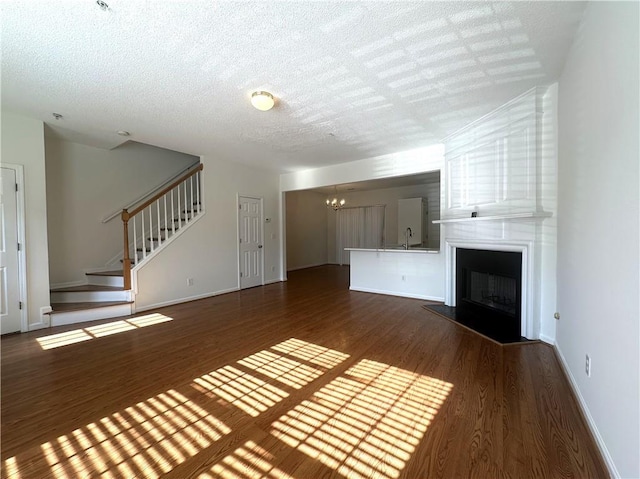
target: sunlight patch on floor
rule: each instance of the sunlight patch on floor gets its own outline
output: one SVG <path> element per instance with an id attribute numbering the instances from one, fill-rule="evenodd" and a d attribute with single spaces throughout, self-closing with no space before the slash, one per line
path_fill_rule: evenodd
<path id="1" fill-rule="evenodd" d="M 294 479 L 295 476 L 290 475 L 272 465 L 273 455 L 252 441 L 248 441 L 241 447 L 237 448 L 234 452 L 212 467 L 210 472 L 198 475 L 198 479 L 257 479 L 261 478 L 276 479 Z"/>
<path id="2" fill-rule="evenodd" d="M 312 471 L 332 470 L 339 476 L 356 479 L 373 478 L 396 479 L 415 451 L 433 419 L 453 388 L 452 384 L 379 362 L 363 359 L 320 388 L 316 387 L 303 397 L 307 398 L 272 422 L 262 439 L 233 441 L 233 451 L 216 463 L 208 466 L 201 478 L 300 478 Z M 56 479 L 75 479 L 79 477 L 132 477 L 154 479 L 161 477 L 200 453 L 231 432 L 231 428 L 175 388 L 173 388 L 3 461 L 3 477 L 14 479 L 45 477 Z M 193 379 L 187 394 L 197 391 L 225 406 L 233 405 L 248 417 L 255 418 L 348 359 L 349 355 L 294 338 L 292 338 Z M 85 333 L 90 339 L 172 320 L 164 315 L 149 315 L 143 317 L 117 321 L 74 331 L 76 341 Z M 53 339 L 48 345 L 58 347 L 63 340 Z M 59 335 L 39 338 L 45 340 Z"/>
<path id="3" fill-rule="evenodd" d="M 173 320 L 173 318 L 157 313 L 151 314 L 130 319 L 120 320 L 89 327 L 41 337 L 36 339 L 43 350 L 47 350 L 114 334 L 157 324 Z"/>
<path id="4" fill-rule="evenodd" d="M 227 365 L 193 380 L 192 387 L 210 397 L 218 397 L 223 405 L 229 404 L 234 405 L 253 417 L 257 416 L 290 395 L 285 388 L 300 389 L 349 357 L 349 355 L 317 345 L 292 338 L 237 361 L 238 367 Z M 280 388 L 260 378 L 261 375 L 280 383 Z M 290 357 L 300 358 L 302 362 L 296 361 Z M 255 376 L 245 370 L 255 371 Z M 318 366 L 313 367 L 305 363 L 309 363 Z"/>
<path id="5" fill-rule="evenodd" d="M 27 477 L 51 477 L 55 479 L 72 479 L 100 475 L 104 477 L 133 477 L 149 479 L 159 478 L 230 432 L 230 428 L 176 390 L 167 391 L 59 437 L 40 446 L 41 454 L 46 462 L 29 469 Z M 17 463 L 20 458 L 13 457 L 3 462 L 9 478 L 20 478 Z M 37 463 L 31 455 L 25 463 Z"/>
<path id="6" fill-rule="evenodd" d="M 289 396 L 288 393 L 270 384 L 231 366 L 226 366 L 195 379 L 193 387 L 211 397 L 218 397 L 228 403 L 236 406 L 254 418 L 283 399 Z"/>
<path id="7" fill-rule="evenodd" d="M 272 434 L 291 447 L 320 462 L 344 476 L 351 478 L 396 478 L 415 450 L 435 415 L 445 400 L 453 386 L 449 383 L 370 360 L 363 360 L 351 368 L 273 423 Z"/>
<path id="8" fill-rule="evenodd" d="M 311 343 L 294 338 L 288 340 L 271 347 L 271 349 L 290 355 L 309 362 L 313 364 L 327 368 L 333 368 L 348 358 L 347 354 L 334 350 Z"/>

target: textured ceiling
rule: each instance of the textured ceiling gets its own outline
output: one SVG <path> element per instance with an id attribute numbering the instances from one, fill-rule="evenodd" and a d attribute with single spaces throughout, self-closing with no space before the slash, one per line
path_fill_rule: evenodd
<path id="1" fill-rule="evenodd" d="M 289 171 L 349 161 L 430 145 L 530 88 L 556 81 L 580 20 L 585 3 L 569 2 L 226 2 L 106 0 L 110 9 L 102 10 L 94 1 L 2 1 L 2 107 L 46 121 L 49 134 L 102 147 L 113 147 L 125 140 L 114 132 L 128 129 L 133 140 L 196 155 L 210 154 L 229 160 Z M 275 109 L 262 113 L 250 107 L 249 96 L 256 89 L 267 89 L 278 98 Z M 65 116 L 54 121 L 52 111 Z"/>

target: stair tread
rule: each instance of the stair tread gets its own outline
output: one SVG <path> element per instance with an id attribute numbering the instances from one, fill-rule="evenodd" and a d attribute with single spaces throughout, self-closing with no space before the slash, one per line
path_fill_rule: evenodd
<path id="1" fill-rule="evenodd" d="M 83 285 L 61 288 L 52 289 L 51 292 L 85 292 L 108 291 L 124 291 L 123 287 L 84 284 Z"/>
<path id="2" fill-rule="evenodd" d="M 131 304 L 134 302 L 132 301 L 118 301 L 114 302 L 89 302 L 67 303 L 51 303 L 52 310 L 51 314 L 75 311 L 79 311 L 104 307 Z"/>
<path id="3" fill-rule="evenodd" d="M 123 271 L 121 270 L 117 270 L 115 271 L 102 271 L 98 272 L 86 273 L 86 275 L 99 276 L 123 276 Z"/>

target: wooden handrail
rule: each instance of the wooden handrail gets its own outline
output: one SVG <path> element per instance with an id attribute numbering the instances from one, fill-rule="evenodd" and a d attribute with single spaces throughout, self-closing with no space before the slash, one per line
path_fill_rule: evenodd
<path id="1" fill-rule="evenodd" d="M 127 211 L 129 216 L 129 218 L 134 216 L 145 208 L 153 203 L 180 184 L 203 169 L 204 164 L 200 164 L 198 167 L 183 176 L 172 183 L 166 187 L 149 199 L 142 204 L 138 206 L 129 213 L 127 209 L 123 209 L 123 222 L 124 220 L 124 212 Z"/>
<path id="2" fill-rule="evenodd" d="M 102 219 L 102 223 L 106 223 L 117 217 L 120 217 L 123 209 L 127 209 L 132 208 L 143 201 L 145 201 L 149 196 L 154 194 L 158 190 L 162 188 L 171 183 L 193 169 L 200 166 L 199 162 L 191 165 L 181 170 L 170 178 L 161 184 L 154 186 L 152 190 L 148 191 L 142 196 L 132 201 L 128 204 L 121 207 Z"/>
<path id="3" fill-rule="evenodd" d="M 191 177 L 203 170 L 203 164 L 200 164 L 197 168 L 193 169 L 164 188 L 140 205 L 130 211 L 126 208 L 122 210 L 121 216 L 123 223 L 124 254 L 123 255 L 123 272 L 124 290 L 131 290 L 131 260 L 129 252 L 129 238 L 128 223 L 131 218 L 161 198 L 166 194 L 184 182 Z"/>

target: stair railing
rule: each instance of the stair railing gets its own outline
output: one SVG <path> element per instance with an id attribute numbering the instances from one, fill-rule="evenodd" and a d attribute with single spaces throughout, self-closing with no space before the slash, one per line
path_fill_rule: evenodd
<path id="1" fill-rule="evenodd" d="M 201 172 L 204 164 L 200 165 L 182 176 L 130 211 L 126 208 L 122 210 L 124 248 L 123 257 L 123 277 L 125 290 L 131 290 L 131 263 L 137 264 L 151 254 L 180 229 L 194 219 L 202 210 Z M 133 255 L 130 254 L 131 244 L 133 248 Z"/>

